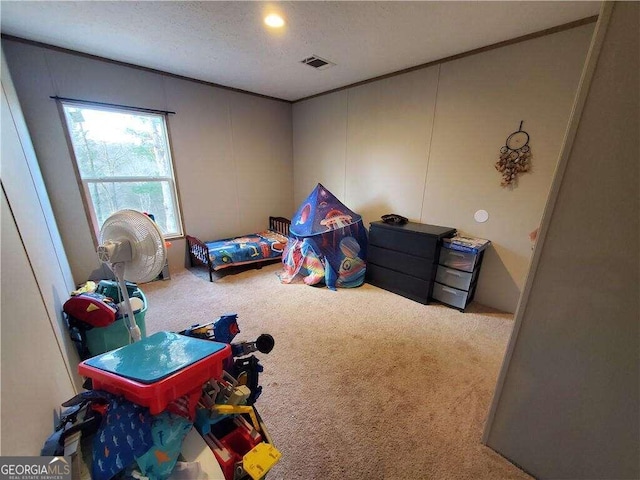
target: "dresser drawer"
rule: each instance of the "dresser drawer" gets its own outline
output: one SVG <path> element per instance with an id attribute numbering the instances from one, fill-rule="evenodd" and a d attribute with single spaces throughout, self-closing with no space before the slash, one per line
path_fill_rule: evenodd
<path id="1" fill-rule="evenodd" d="M 460 271 L 439 264 L 436 275 L 435 280 L 441 284 L 459 289 L 468 291 L 471 284 L 475 276 L 475 273 Z"/>
<path id="2" fill-rule="evenodd" d="M 438 241 L 438 237 L 424 235 L 400 230 L 394 230 L 386 228 L 377 228 L 372 226 L 369 233 L 369 244 L 372 245 L 405 253 L 416 256 L 427 258 L 434 259 Z"/>
<path id="3" fill-rule="evenodd" d="M 446 248 L 441 248 L 440 251 L 439 264 L 468 272 L 473 272 L 478 258 L 480 254 L 459 251 Z"/>
<path id="4" fill-rule="evenodd" d="M 370 263 L 367 266 L 366 276 L 368 283 L 400 295 L 423 304 L 427 304 L 429 299 L 429 293 L 431 282 L 397 272 L 393 270 Z"/>
<path id="5" fill-rule="evenodd" d="M 433 259 L 428 259 L 423 257 L 419 257 L 379 247 L 372 245 L 368 245 L 367 264 L 371 263 L 403 273 L 426 280 L 430 280 L 433 276 L 433 271 L 435 267 Z"/>
<path id="6" fill-rule="evenodd" d="M 453 306 L 463 311 L 473 296 L 473 290 L 475 286 L 469 292 L 451 287 L 435 282 L 433 288 L 433 298 L 438 300 L 448 305 Z"/>

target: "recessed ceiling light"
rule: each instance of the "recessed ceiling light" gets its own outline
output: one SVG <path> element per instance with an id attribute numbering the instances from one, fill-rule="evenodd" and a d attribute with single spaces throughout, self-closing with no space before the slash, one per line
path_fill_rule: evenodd
<path id="1" fill-rule="evenodd" d="M 283 18 L 280 16 L 276 14 L 270 14 L 264 18 L 264 23 L 270 27 L 277 28 L 282 27 L 285 23 Z"/>

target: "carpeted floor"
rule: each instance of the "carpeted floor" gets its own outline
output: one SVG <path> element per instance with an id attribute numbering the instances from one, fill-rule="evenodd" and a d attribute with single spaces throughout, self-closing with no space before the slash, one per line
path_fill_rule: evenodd
<path id="1" fill-rule="evenodd" d="M 273 352 L 261 356 L 263 393 L 256 404 L 269 429 L 275 444 L 284 456 L 267 477 L 271 479 L 332 480 L 359 479 L 531 479 L 527 475 L 479 442 L 504 352 L 513 325 L 512 316 L 472 304 L 466 314 L 440 305 L 423 305 L 366 284 L 358 289 L 331 291 L 302 284 L 284 285 L 276 278 L 281 266 L 277 264 L 227 275 L 210 284 L 205 269 L 185 270 L 174 274 L 171 280 L 143 285 L 148 302 L 146 324 L 148 332 L 183 329 L 192 324 L 210 321 L 225 313 L 238 313 L 241 332 L 236 340 L 253 340 L 261 333 L 271 333 L 277 342 Z"/>

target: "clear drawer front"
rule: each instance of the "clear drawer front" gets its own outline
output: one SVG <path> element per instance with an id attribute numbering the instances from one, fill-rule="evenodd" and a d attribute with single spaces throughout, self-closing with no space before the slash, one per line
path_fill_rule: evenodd
<path id="1" fill-rule="evenodd" d="M 441 247 L 440 254 L 439 263 L 452 268 L 469 272 L 473 271 L 477 261 L 479 254 L 464 252 Z"/>

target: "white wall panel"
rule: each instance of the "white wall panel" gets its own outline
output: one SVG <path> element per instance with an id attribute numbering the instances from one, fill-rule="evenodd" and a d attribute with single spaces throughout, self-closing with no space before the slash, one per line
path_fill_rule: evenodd
<path id="1" fill-rule="evenodd" d="M 292 190 L 293 176 L 290 105 L 275 101 L 268 102 L 258 98 L 240 94 L 233 94 L 233 100 L 230 104 L 231 130 L 233 141 L 233 155 L 236 168 L 235 175 L 241 231 L 245 233 L 255 232 L 266 229 L 269 215 L 290 218 L 294 214 Z"/>
<path id="2" fill-rule="evenodd" d="M 364 216 L 365 226 L 387 213 L 398 213 L 414 221 L 420 220 L 425 180 L 429 155 L 429 149 L 436 98 L 439 66 L 425 69 L 363 85 L 348 90 L 348 134 L 347 139 L 346 200 L 348 207 Z"/>
<path id="3" fill-rule="evenodd" d="M 514 311 L 528 270 L 531 248 L 528 234 L 538 227 L 550 187 L 593 27 L 588 25 L 445 63 L 441 66 L 437 108 L 423 209 L 422 222 L 453 226 L 464 233 L 490 239 L 493 247 L 485 259 L 476 296 L 477 301 L 508 311 Z M 500 187 L 501 175 L 493 168 L 507 136 L 518 129 L 521 120 L 525 120 L 522 128 L 529 133 L 532 156 L 532 171 L 519 175 L 517 187 Z M 473 216 L 477 209 L 487 210 L 490 216 L 487 223 L 476 223 Z"/>
<path id="4" fill-rule="evenodd" d="M 58 96 L 100 102 L 122 104 L 147 108 L 167 109 L 167 101 L 163 87 L 164 76 L 142 70 L 123 67 L 99 60 L 50 50 L 44 50 L 44 55 L 50 79 Z"/>
<path id="5" fill-rule="evenodd" d="M 165 82 L 168 98 L 176 114 L 170 116 L 169 123 L 174 161 L 176 168 L 186 233 L 207 240 L 228 236 L 239 229 L 239 217 L 230 130 L 231 124 L 229 113 L 229 92 L 213 89 L 205 85 L 188 83 L 179 79 L 167 78 Z"/>
<path id="6" fill-rule="evenodd" d="M 322 184 L 341 200 L 345 200 L 346 177 L 345 173 L 347 121 L 347 91 L 342 91 L 295 104 L 293 110 L 293 154 L 295 159 L 293 167 L 294 187 L 294 210 L 308 196 L 318 183 Z"/>

